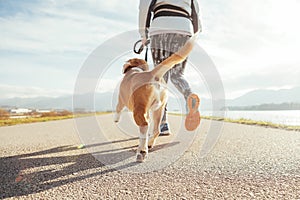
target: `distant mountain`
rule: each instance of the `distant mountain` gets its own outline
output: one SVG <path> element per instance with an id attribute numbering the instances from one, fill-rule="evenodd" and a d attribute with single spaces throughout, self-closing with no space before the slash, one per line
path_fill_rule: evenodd
<path id="1" fill-rule="evenodd" d="M 300 110 L 300 103 L 287 103 L 275 104 L 271 103 L 273 104 L 263 104 L 251 106 L 239 106 L 227 107 L 229 111 L 230 110 L 235 110 L 239 111 L 244 110 L 264 111 L 269 110 Z"/>
<path id="2" fill-rule="evenodd" d="M 73 110 L 73 95 L 67 95 L 69 96 L 57 97 L 55 98 L 51 97 L 47 97 L 25 98 L 18 98 L 0 99 L 0 107 L 16 107 L 20 108 L 43 109 L 62 109 Z M 99 110 L 104 111 L 111 110 L 112 104 L 111 100 L 112 96 L 112 93 L 97 93 L 96 95 L 92 94 L 78 95 L 76 102 L 76 108 L 89 111 L 94 110 Z M 86 96 L 89 96 L 88 100 L 95 99 L 94 104 L 87 102 Z M 95 104 L 95 109 L 94 107 Z"/>
<path id="3" fill-rule="evenodd" d="M 296 103 L 300 103 L 300 87 L 296 87 L 296 88 L 289 89 L 273 90 L 255 90 L 248 93 L 238 98 L 231 100 L 227 100 L 227 106 L 249 106 L 265 104 L 274 104 L 289 103 L 293 102 Z"/>
<path id="4" fill-rule="evenodd" d="M 49 97 L 23 98 L 18 98 L 0 99 L 0 107 L 11 108 L 15 107 L 19 108 L 42 109 L 57 109 L 78 110 L 95 111 L 93 110 L 100 111 L 110 111 L 114 110 L 117 103 L 117 97 L 115 94 L 107 92 L 108 93 L 96 93 L 95 95 L 91 93 L 89 94 L 77 95 L 75 102 L 73 96 L 71 95 L 60 97 L 55 98 Z M 168 105 L 168 110 L 173 111 L 178 111 L 185 110 L 185 102 L 183 98 L 179 99 L 174 98 L 169 96 Z M 201 109 L 206 109 L 211 105 L 210 100 L 205 99 L 201 98 Z"/>
<path id="5" fill-rule="evenodd" d="M 109 111 L 114 110 L 117 100 L 117 95 L 112 93 L 106 92 L 108 93 L 85 94 L 76 96 L 76 100 L 74 103 L 72 95 L 54 98 L 48 97 L 24 98 L 20 98 L 0 99 L 0 107 L 16 107 L 20 108 L 43 109 L 62 109 L 73 110 L 73 108 L 78 109 L 91 111 L 95 110 L 100 111 Z M 263 104 L 272 104 L 295 103 L 300 103 L 300 87 L 291 89 L 275 90 L 256 90 L 248 93 L 238 98 L 231 100 L 226 100 L 226 107 L 244 107 L 255 106 Z M 183 98 L 179 99 L 173 98 L 175 97 L 170 97 L 168 101 L 168 111 L 176 111 L 185 110 L 185 102 Z M 212 104 L 210 99 L 201 98 L 201 102 L 200 106 L 201 110 L 211 110 Z M 95 101 L 92 100 L 95 98 Z"/>
<path id="6" fill-rule="evenodd" d="M 0 99 L 0 106 L 11 107 L 16 107 L 21 108 L 19 107 L 34 108 L 46 109 L 50 108 L 56 103 L 54 103 L 57 99 L 64 98 L 62 97 L 58 98 L 44 97 L 26 98 L 23 98 L 18 97 L 14 98 Z"/>

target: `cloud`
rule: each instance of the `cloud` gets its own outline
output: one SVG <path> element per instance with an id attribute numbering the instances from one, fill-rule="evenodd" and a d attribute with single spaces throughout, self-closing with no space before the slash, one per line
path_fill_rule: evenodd
<path id="1" fill-rule="evenodd" d="M 221 13 L 215 15 L 209 14 L 207 16 L 204 20 L 208 20 L 209 24 L 206 31 L 204 31 L 204 42 L 208 42 L 218 48 L 233 51 L 242 59 L 261 49 L 270 49 L 276 45 L 283 45 L 283 48 L 288 47 L 286 42 L 295 39 L 295 33 L 299 33 L 299 29 L 295 25 L 296 19 L 299 19 L 300 15 L 297 10 L 300 4 L 293 0 L 289 0 L 284 3 L 279 0 L 266 0 L 268 1 L 250 0 L 241 1 L 235 0 L 230 0 L 220 5 L 216 4 L 207 4 L 209 10 L 215 10 Z"/>
<path id="2" fill-rule="evenodd" d="M 214 61 L 222 77 L 224 83 L 227 96 L 236 96 L 232 93 L 244 93 L 251 89 L 267 87 L 280 87 L 284 85 L 295 85 L 300 84 L 293 78 L 300 75 L 299 69 L 300 59 L 297 54 L 300 50 L 299 39 L 300 28 L 296 25 L 300 15 L 298 11 L 300 8 L 300 2 L 295 0 L 279 1 L 281 0 L 268 0 L 264 1 L 254 0 L 244 0 L 246 1 L 231 0 L 224 2 L 215 0 L 207 2 L 202 6 L 204 23 L 204 31 L 199 40 L 199 42 L 211 57 Z M 271 77 L 277 77 L 279 81 L 276 81 Z M 280 73 L 285 75 L 280 77 Z"/>
<path id="3" fill-rule="evenodd" d="M 41 52 L 50 53 L 81 52 L 86 53 L 91 51 L 94 47 L 110 36 L 114 35 L 119 32 L 132 28 L 134 20 L 128 22 L 128 17 L 126 15 L 122 16 L 118 13 L 125 13 L 117 10 L 121 6 L 117 6 L 117 9 L 109 6 L 116 4 L 116 1 L 104 4 L 94 1 L 88 1 L 84 3 L 80 1 L 71 1 L 68 3 L 58 1 L 54 3 L 50 2 L 45 3 L 45 2 L 36 4 L 30 14 L 21 10 L 13 15 L 8 17 L 1 17 L 0 24 L 3 31 L 1 31 L 0 36 L 7 39 L 0 46 L 1 50 L 6 50 L 26 52 Z M 102 13 L 110 11 L 111 18 Z M 92 2 L 94 2 L 96 6 L 92 6 Z M 26 9 L 30 11 L 30 7 Z"/>
<path id="4" fill-rule="evenodd" d="M 69 92 L 73 90 L 75 80 L 82 64 L 91 52 L 105 41 L 125 31 L 137 29 L 138 13 L 138 4 L 136 0 L 129 0 L 123 3 L 118 0 L 103 1 L 93 0 L 81 1 L 77 0 L 65 1 L 48 0 L 42 1 L 31 1 L 27 0 L 21 1 L 12 0 L 10 1 L 0 1 L 0 24 L 1 28 L 0 37 L 4 38 L 0 44 L 0 66 L 2 71 L 0 75 L 0 84 L 8 86 L 13 90 L 16 86 L 31 91 L 35 94 L 40 91 L 44 94 L 42 90 L 35 90 L 31 88 L 44 88 L 44 90 L 54 91 L 58 89 L 62 91 Z M 292 86 L 299 84 L 294 78 L 300 75 L 299 69 L 300 59 L 298 55 L 300 51 L 300 43 L 298 39 L 300 31 L 298 24 L 300 4 L 299 0 L 267 0 L 263 1 L 255 0 L 230 0 L 226 1 L 216 0 L 202 1 L 202 14 L 204 29 L 198 40 L 199 44 L 204 48 L 214 61 L 220 73 L 225 86 L 226 96 L 234 96 L 254 88 Z M 207 93 L 204 81 L 204 77 L 200 77 L 191 71 L 187 70 L 186 75 L 192 87 L 202 93 Z M 107 87 L 100 89 L 104 90 L 115 87 L 116 76 L 120 77 L 119 70 L 122 65 L 122 61 L 111 67 L 110 76 L 104 77 Z M 6 92 L 11 96 L 14 92 L 9 92 L 7 87 Z M 106 49 L 106 51 L 113 51 L 113 49 Z"/>
<path id="5" fill-rule="evenodd" d="M 0 84 L 0 93 L 1 99 L 18 97 L 27 98 L 38 97 L 42 96 L 43 97 L 56 97 L 63 96 L 69 94 L 71 94 L 70 91 L 66 90 L 56 89 L 48 89 L 37 87 L 28 87 L 20 86 L 8 85 Z"/>
<path id="6" fill-rule="evenodd" d="M 137 6 L 135 1 L 131 0 L 123 4 L 113 0 L 104 2 L 89 0 L 84 2 L 80 1 L 24 1 L 16 3 L 14 0 L 7 2 L 0 1 L 0 24 L 1 28 L 0 37 L 5 38 L 0 44 L 0 63 L 1 69 L 0 80 L 0 84 L 6 85 L 2 92 L 6 91 L 7 95 L 3 93 L 2 97 L 16 95 L 16 96 L 37 95 L 39 91 L 41 96 L 51 94 L 42 90 L 55 91 L 69 93 L 73 91 L 74 84 L 81 66 L 90 53 L 103 42 L 113 36 L 126 30 L 131 30 L 136 27 L 136 17 L 131 17 L 137 12 L 123 12 L 131 6 L 137 10 Z M 23 92 L 26 88 L 29 92 Z M 10 83 L 11 87 L 7 87 Z"/>
<path id="7" fill-rule="evenodd" d="M 118 87 L 117 87 L 121 80 L 121 77 L 119 77 L 115 79 L 104 79 L 106 78 L 101 79 L 101 80 L 97 86 L 96 92 L 101 93 L 109 92 L 113 93 L 117 91 L 115 90 L 118 90 Z"/>
<path id="8" fill-rule="evenodd" d="M 28 87 L 35 87 L 47 89 L 53 89 L 71 90 L 73 89 L 75 80 L 77 76 L 80 65 L 81 60 L 75 57 L 71 56 L 65 56 L 62 58 L 58 55 L 25 54 L 21 53 L 17 54 L 10 54 L 0 57 L 1 72 L 0 77 L 0 84 L 9 85 L 18 85 Z"/>

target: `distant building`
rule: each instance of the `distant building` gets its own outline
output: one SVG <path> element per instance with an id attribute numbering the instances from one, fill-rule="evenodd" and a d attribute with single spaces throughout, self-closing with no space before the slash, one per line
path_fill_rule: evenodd
<path id="1" fill-rule="evenodd" d="M 37 113 L 48 113 L 52 112 L 52 110 L 42 109 L 38 109 L 34 111 Z"/>
<path id="2" fill-rule="evenodd" d="M 8 111 L 12 114 L 27 114 L 32 112 L 32 110 L 31 109 L 23 108 L 15 108 L 17 109 L 12 109 Z"/>

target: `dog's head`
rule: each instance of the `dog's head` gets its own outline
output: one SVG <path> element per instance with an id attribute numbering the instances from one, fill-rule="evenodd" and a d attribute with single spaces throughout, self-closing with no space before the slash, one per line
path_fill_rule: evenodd
<path id="1" fill-rule="evenodd" d="M 123 68 L 123 72 L 124 74 L 132 68 L 136 68 L 135 67 L 139 68 L 143 71 L 148 71 L 149 69 L 149 67 L 146 61 L 142 59 L 134 58 L 133 59 L 129 59 L 124 65 Z"/>

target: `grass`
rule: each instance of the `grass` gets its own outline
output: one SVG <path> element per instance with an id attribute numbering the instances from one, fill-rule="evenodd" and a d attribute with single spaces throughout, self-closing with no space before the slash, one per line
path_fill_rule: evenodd
<path id="1" fill-rule="evenodd" d="M 249 125 L 253 125 L 267 127 L 281 129 L 295 131 L 300 131 L 300 126 L 291 126 L 287 125 L 277 124 L 271 122 L 261 121 L 257 121 L 249 119 L 239 118 L 241 119 L 234 119 L 218 117 L 205 116 L 201 116 L 202 119 L 206 119 L 211 120 L 221 121 L 233 123 L 244 124 Z"/>
<path id="2" fill-rule="evenodd" d="M 20 124 L 32 123 L 37 122 L 44 122 L 56 120 L 69 119 L 74 117 L 74 115 L 69 115 L 65 116 L 61 116 L 45 117 L 30 117 L 26 118 L 10 119 L 1 119 L 0 122 L 0 126 L 10 126 Z"/>
<path id="3" fill-rule="evenodd" d="M 40 117 L 30 117 L 26 118 L 10 119 L 0 119 L 0 126 L 11 126 L 20 124 L 24 124 L 40 122 L 46 122 L 51 121 L 68 119 L 81 117 L 92 116 L 96 114 L 96 115 L 100 115 L 110 113 L 108 112 L 98 112 L 96 113 L 77 114 L 73 114 L 64 116 L 58 116 Z"/>
<path id="4" fill-rule="evenodd" d="M 44 122 L 58 120 L 68 119 L 82 117 L 97 115 L 99 115 L 108 114 L 112 112 L 96 112 L 98 113 L 93 113 L 79 114 L 62 116 L 42 117 L 33 117 L 17 119 L 0 119 L 0 126 L 10 126 L 20 124 L 22 124 L 40 122 Z M 202 119 L 206 119 L 210 120 L 221 121 L 240 124 L 253 125 L 267 127 L 281 129 L 295 131 L 300 131 L 300 126 L 290 126 L 286 125 L 276 124 L 269 122 L 262 121 L 258 121 L 247 119 L 242 118 L 240 119 L 234 119 L 218 117 L 206 116 L 201 116 Z M 180 116 L 182 116 L 182 114 L 175 113 L 171 113 L 169 114 Z"/>
<path id="5" fill-rule="evenodd" d="M 300 126 L 291 126 L 287 125 L 277 124 L 270 122 L 262 121 L 258 121 L 247 119 L 242 118 L 238 119 L 233 119 L 220 117 L 206 116 L 201 116 L 201 119 L 205 119 L 218 121 L 222 121 L 232 123 L 242 124 L 249 125 L 261 126 L 265 127 L 281 129 L 293 131 L 299 131 L 300 133 Z M 177 115 L 182 116 L 182 114 L 174 113 L 170 113 L 173 115 Z"/>

